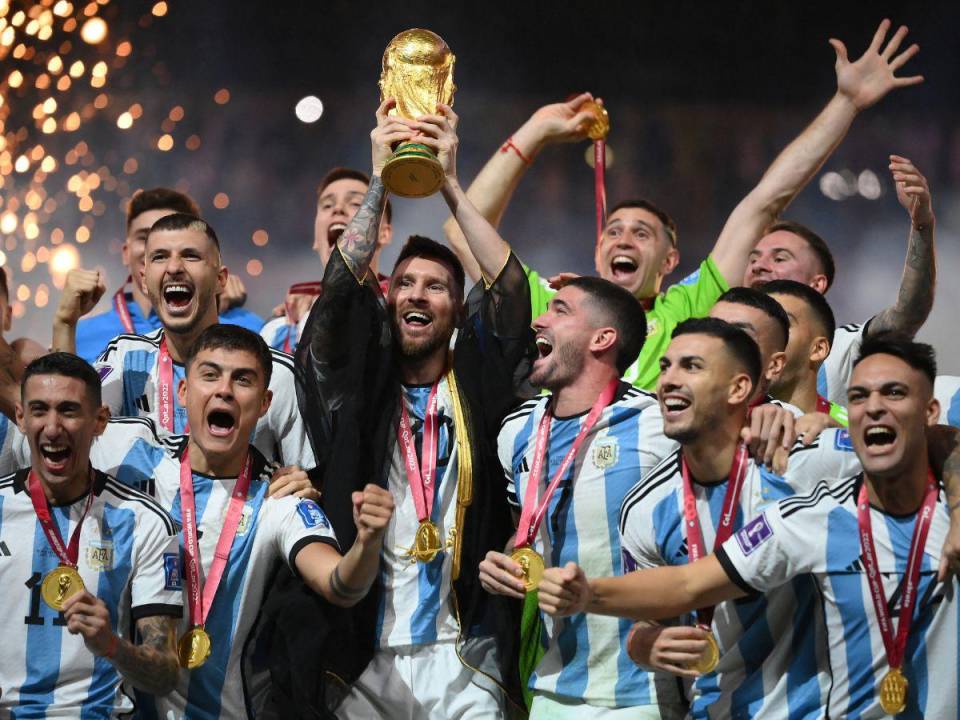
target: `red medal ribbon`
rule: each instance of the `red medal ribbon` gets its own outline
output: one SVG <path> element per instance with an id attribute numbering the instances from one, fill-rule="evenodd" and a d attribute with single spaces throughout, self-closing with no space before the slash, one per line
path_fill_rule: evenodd
<path id="1" fill-rule="evenodd" d="M 733 535 L 735 514 L 740 498 L 748 465 L 747 448 L 743 443 L 739 443 L 728 479 L 728 483 L 721 512 L 720 522 L 717 528 L 713 546 L 714 550 Z M 683 508 L 686 527 L 689 563 L 693 563 L 707 554 L 697 510 L 695 497 L 687 463 L 681 454 L 681 467 L 683 487 Z M 712 606 L 697 610 L 699 624 L 709 627 L 712 621 L 714 610 Z"/>
<path id="2" fill-rule="evenodd" d="M 831 404 L 829 400 L 818 394 L 816 402 L 816 412 L 823 413 L 829 415 L 831 412 Z"/>
<path id="3" fill-rule="evenodd" d="M 872 599 L 885 649 L 889 666 L 893 668 L 901 668 L 912 621 L 913 610 L 915 606 L 921 561 L 928 533 L 931 525 L 938 494 L 937 484 L 932 472 L 928 468 L 928 478 L 926 492 L 916 519 L 906 568 L 897 630 L 895 639 L 890 615 L 879 569 L 875 545 L 873 541 L 868 493 L 865 480 L 861 486 L 858 498 L 858 520 L 861 548 Z"/>
<path id="4" fill-rule="evenodd" d="M 128 284 L 132 282 L 132 277 L 128 276 L 121 288 L 113 295 L 113 304 L 126 333 L 131 334 L 136 334 L 134 326 L 125 297 L 125 291 Z"/>
<path id="5" fill-rule="evenodd" d="M 322 282 L 304 282 L 292 285 L 288 291 L 288 295 L 296 295 L 319 296 L 322 292 Z M 286 307 L 288 321 L 287 326 L 288 332 L 283 344 L 283 351 L 289 354 L 293 349 L 294 336 L 297 331 L 297 323 L 289 320 L 290 316 L 290 306 L 287 302 Z"/>
<path id="6" fill-rule="evenodd" d="M 158 369 L 157 406 L 158 416 L 161 426 L 170 433 L 174 433 L 173 367 L 173 362 L 167 346 L 166 337 L 162 336 L 159 348 L 158 359 Z M 190 432 L 187 427 L 184 432 Z"/>
<path id="7" fill-rule="evenodd" d="M 606 144 L 604 139 L 599 139 L 594 141 L 594 158 L 595 192 L 596 217 L 597 233 L 597 243 L 599 243 L 603 233 L 607 207 L 605 181 L 605 146 Z"/>
<path id="8" fill-rule="evenodd" d="M 215 555 L 205 582 L 201 581 L 201 559 L 198 540 L 196 510 L 192 472 L 187 447 L 182 456 L 180 470 L 180 489 L 187 590 L 191 626 L 204 625 L 228 560 L 247 496 L 252 474 L 252 461 L 248 452 L 243 469 L 236 482 L 215 550 Z"/>
<path id="9" fill-rule="evenodd" d="M 516 534 L 515 548 L 532 546 L 548 508 L 551 498 L 578 452 L 587 435 L 596 423 L 602 412 L 612 401 L 619 385 L 619 379 L 614 379 L 603 389 L 591 409 L 567 453 L 538 503 L 537 499 L 539 480 L 543 473 L 543 465 L 549 438 L 552 415 L 548 405 L 538 426 L 534 453 Z"/>
<path id="10" fill-rule="evenodd" d="M 40 481 L 35 472 L 31 470 L 28 477 L 28 485 L 32 503 L 39 521 L 50 546 L 62 564 L 73 568 L 77 567 L 80 534 L 83 522 L 92 504 L 94 497 L 92 480 L 88 489 L 88 494 L 82 515 L 73 531 L 68 545 L 64 546 L 57 523 L 53 520 L 48 502 L 45 495 Z"/>
<path id="11" fill-rule="evenodd" d="M 423 426 L 422 463 L 418 460 L 409 416 L 404 399 L 401 396 L 401 411 L 397 429 L 398 440 L 404 457 L 404 463 L 419 522 L 429 520 L 432 511 L 436 485 L 434 481 L 437 461 L 439 432 L 437 401 L 438 380 L 431 388 L 427 403 Z"/>

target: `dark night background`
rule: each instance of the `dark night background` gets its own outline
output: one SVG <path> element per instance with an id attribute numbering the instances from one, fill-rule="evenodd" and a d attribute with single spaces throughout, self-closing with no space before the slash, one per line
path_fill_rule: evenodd
<path id="1" fill-rule="evenodd" d="M 693 269 L 709 250 L 726 216 L 784 145 L 812 119 L 836 89 L 830 36 L 845 41 L 852 61 L 863 52 L 882 17 L 907 26 L 922 51 L 898 74 L 926 76 L 924 85 L 897 90 L 858 119 L 844 143 L 785 214 L 818 229 L 838 255 L 838 281 L 829 296 L 840 323 L 861 321 L 894 301 L 909 223 L 893 192 L 885 164 L 891 151 L 911 157 L 930 180 L 937 214 L 940 283 L 934 315 L 922 335 L 939 346 L 943 371 L 960 372 L 960 343 L 950 314 L 960 301 L 950 270 L 957 266 L 960 172 L 960 6 L 955 3 L 605 2 L 372 3 L 346 2 L 171 2 L 164 17 L 150 16 L 152 2 L 113 0 L 100 10 L 111 26 L 103 48 L 129 38 L 135 48 L 123 67 L 111 70 L 106 89 L 111 104 L 79 130 L 97 160 L 88 162 L 91 173 L 101 162 L 122 180 L 111 194 L 100 191 L 106 209 L 92 225 L 92 239 L 80 247 L 83 266 L 104 268 L 112 291 L 123 278 L 115 256 L 122 238 L 122 202 L 138 187 L 175 184 L 195 197 L 224 242 L 227 264 L 244 279 L 250 294 L 249 307 L 263 315 L 282 300 L 286 285 L 320 276 L 319 262 L 310 251 L 316 181 L 334 164 L 369 169 L 369 145 L 382 51 L 392 36 L 408 27 L 423 26 L 440 34 L 456 53 L 456 110 L 460 116 L 459 176 L 466 186 L 490 154 L 540 105 L 585 89 L 603 97 L 610 112 L 615 165 L 608 172 L 609 199 L 646 195 L 666 208 L 678 221 L 683 259 L 674 281 Z M 585 145 L 548 147 L 523 181 L 501 229 L 523 258 L 545 272 L 592 269 L 593 204 L 591 171 L 584 162 Z M 447 210 L 438 196 L 424 201 L 395 200 L 395 244 L 384 256 L 388 268 L 403 237 L 413 232 L 438 236 Z M 22 239 L 7 255 L 15 282 L 34 287 L 46 270 L 22 270 L 21 253 L 42 246 L 53 225 L 69 231 L 84 219 L 76 207 L 60 202 L 35 240 Z M 881 196 L 830 200 L 819 188 L 822 173 L 872 170 L 880 180 Z M 46 343 L 53 300 L 40 311 L 32 297 L 22 305 L 13 335 L 29 334 Z M 326 111 L 318 122 L 304 125 L 293 113 L 297 101 L 308 94 L 322 98 Z M 26 114 L 44 95 L 22 89 L 8 96 L 11 131 L 19 100 Z M 116 116 L 135 102 L 144 112 L 129 131 L 118 130 Z M 60 171 L 46 179 L 50 194 L 63 191 L 69 173 Z M 161 122 L 177 104 L 185 110 L 183 120 L 162 131 Z M 155 149 L 160 132 L 171 132 L 175 146 L 167 153 Z M 257 228 L 269 232 L 269 244 L 260 248 L 250 239 Z M 137 159 L 137 171 L 124 174 L 119 168 L 128 157 Z M 229 196 L 229 206 L 218 210 L 212 200 L 221 191 Z M 198 150 L 188 150 L 183 142 L 194 133 L 202 139 Z M 227 87 L 230 101 L 219 105 L 212 96 Z M 248 274 L 249 260 L 262 262 L 262 274 Z M 0 194 L 27 188 L 7 181 Z M 2 59 L 3 77 L 16 64 Z"/>

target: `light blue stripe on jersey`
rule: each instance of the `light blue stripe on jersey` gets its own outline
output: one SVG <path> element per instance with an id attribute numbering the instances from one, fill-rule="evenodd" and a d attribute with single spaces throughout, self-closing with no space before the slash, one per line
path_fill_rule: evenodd
<path id="1" fill-rule="evenodd" d="M 121 465 L 115 470 L 115 477 L 118 481 L 155 497 L 156 493 L 152 487 L 154 476 L 154 471 L 165 455 L 164 449 L 149 442 L 142 438 L 136 438 L 123 460 Z"/>
<path id="2" fill-rule="evenodd" d="M 951 398 L 947 415 L 947 420 L 948 424 L 954 427 L 960 427 L 960 392 L 956 392 Z"/>
<path id="3" fill-rule="evenodd" d="M 589 642 L 586 614 L 581 613 L 568 618 L 563 624 L 557 639 L 562 665 L 556 684 L 556 693 L 564 696 L 582 697 L 587 685 Z M 550 505 L 543 522 L 547 526 L 552 552 L 549 566 L 562 567 L 569 561 L 577 562 L 579 558 L 579 539 L 575 523 L 558 527 L 559 534 L 555 533 L 554 522 L 561 501 L 565 504 L 564 517 L 571 520 L 576 517 L 571 482 L 578 462 L 573 462 L 550 500 Z M 554 420 L 551 427 L 545 478 L 552 479 L 579 430 L 581 418 L 563 421 Z M 535 672 L 531 682 L 537 681 Z M 539 481 L 531 477 L 528 482 Z M 535 442 L 535 435 L 529 438 Z"/>
<path id="4" fill-rule="evenodd" d="M 136 528 L 136 516 L 131 509 L 121 509 L 105 504 L 101 526 L 101 543 L 112 542 L 112 569 L 100 571 L 96 596 L 110 608 L 117 608 L 121 605 L 123 591 L 132 572 L 133 539 Z M 81 718 L 98 718 L 103 716 L 103 709 L 113 707 L 119 677 L 112 663 L 104 657 L 96 657 L 87 698 L 82 706 Z M 116 627 L 117 617 L 111 613 L 111 625 L 114 633 L 126 631 Z"/>
<path id="5" fill-rule="evenodd" d="M 287 352 L 284 345 L 288 337 L 291 337 L 291 350 L 295 350 L 297 345 L 296 328 L 289 323 L 284 323 L 279 325 L 272 338 L 268 343 L 271 348 Z"/>
<path id="6" fill-rule="evenodd" d="M 7 434 L 9 430 L 9 426 L 10 420 L 4 415 L 0 415 L 0 448 L 3 448 L 5 444 Z"/>
<path id="7" fill-rule="evenodd" d="M 823 364 L 818 368 L 817 377 L 817 391 L 820 396 L 825 398 L 829 398 L 829 392 L 826 368 L 824 364 Z"/>
<path id="8" fill-rule="evenodd" d="M 30 714 L 36 717 L 44 717 L 46 707 L 53 702 L 53 690 L 57 685 L 60 669 L 62 635 L 65 630 L 65 622 L 53 623 L 59 620 L 59 614 L 39 599 L 39 594 L 34 587 L 31 591 L 31 616 L 34 610 L 33 597 L 38 599 L 37 613 L 43 622 L 36 624 L 28 624 L 25 657 L 26 673 L 19 695 L 18 706 L 30 706 Z M 60 563 L 50 546 L 39 522 L 34 522 L 35 532 L 33 554 L 33 570 L 42 578 Z M 53 507 L 51 513 L 57 524 L 61 537 L 68 538 L 67 531 L 69 524 L 69 508 Z M 16 717 L 20 714 L 14 710 L 11 716 Z"/>
<path id="9" fill-rule="evenodd" d="M 138 399 L 146 394 L 146 387 L 151 377 L 155 377 L 157 383 L 160 379 L 156 373 L 157 357 L 158 352 L 151 350 L 131 350 L 123 355 L 123 375 L 124 395 L 122 416 L 139 416 L 143 414 L 137 403 Z M 173 367 L 172 398 L 174 410 L 174 432 L 178 434 L 184 433 L 187 426 L 187 418 L 186 409 L 179 406 L 177 399 L 177 389 L 179 382 L 185 378 L 185 367 L 174 362 Z M 145 399 L 154 413 L 158 416 L 156 389 L 154 395 Z"/>

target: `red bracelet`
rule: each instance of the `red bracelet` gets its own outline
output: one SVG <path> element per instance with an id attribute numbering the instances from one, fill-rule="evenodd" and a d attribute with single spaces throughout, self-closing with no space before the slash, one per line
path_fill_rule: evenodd
<path id="1" fill-rule="evenodd" d="M 511 136 L 506 141 L 500 149 L 500 153 L 506 153 L 511 148 L 519 158 L 527 165 L 531 165 L 532 160 L 526 157 L 521 151 L 513 142 Z"/>
<path id="2" fill-rule="evenodd" d="M 115 653 L 118 647 L 119 639 L 117 635 L 113 633 L 111 644 L 108 650 L 101 656 L 107 659 L 111 659 Z"/>

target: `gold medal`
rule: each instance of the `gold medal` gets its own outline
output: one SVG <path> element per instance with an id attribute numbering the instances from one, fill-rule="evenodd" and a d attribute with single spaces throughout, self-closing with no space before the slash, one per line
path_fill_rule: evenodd
<path id="1" fill-rule="evenodd" d="M 211 653 L 211 638 L 202 626 L 194 626 L 180 638 L 178 645 L 178 656 L 181 667 L 188 669 L 194 669 L 204 664 Z"/>
<path id="2" fill-rule="evenodd" d="M 41 587 L 41 595 L 46 604 L 56 611 L 62 611 L 65 601 L 74 595 L 83 591 L 85 587 L 81 577 L 75 568 L 64 565 L 60 565 L 44 577 Z"/>
<path id="3" fill-rule="evenodd" d="M 538 588 L 544 573 L 545 565 L 543 557 L 529 546 L 524 546 L 513 551 L 510 558 L 522 568 L 526 591 L 530 592 Z"/>
<path id="4" fill-rule="evenodd" d="M 884 712 L 890 715 L 896 715 L 905 711 L 908 692 L 908 681 L 899 667 L 893 667 L 882 679 L 880 685 L 880 705 Z"/>
<path id="5" fill-rule="evenodd" d="M 690 668 L 702 674 L 707 674 L 714 671 L 719 662 L 720 656 L 720 652 L 718 643 L 712 632 L 708 631 L 706 638 L 707 645 L 699 657 L 695 662 L 691 663 Z"/>
<path id="6" fill-rule="evenodd" d="M 411 554 L 417 561 L 426 563 L 431 562 L 442 549 L 441 536 L 439 529 L 435 524 L 428 520 L 422 520 L 416 533 L 414 546 L 411 551 Z"/>

